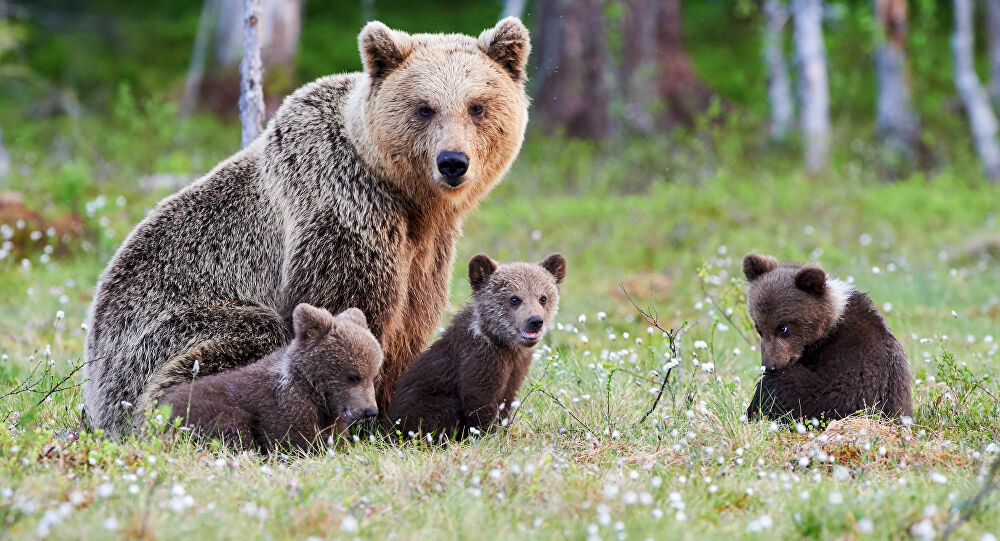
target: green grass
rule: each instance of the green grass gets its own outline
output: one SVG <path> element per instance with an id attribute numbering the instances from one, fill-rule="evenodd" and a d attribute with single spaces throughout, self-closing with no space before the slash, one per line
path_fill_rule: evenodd
<path id="1" fill-rule="evenodd" d="M 17 539 L 47 532 L 54 538 L 325 537 L 357 535 L 364 538 L 480 537 L 605 538 L 858 537 L 872 524 L 875 538 L 897 538 L 929 528 L 940 534 L 956 508 L 977 491 L 1000 433 L 996 398 L 1000 339 L 997 255 L 968 251 L 970 240 L 1000 237 L 996 217 L 999 190 L 984 183 L 974 162 L 890 184 L 873 179 L 863 151 L 840 155 L 831 174 L 811 179 L 798 173 L 795 149 L 749 148 L 720 133 L 691 140 L 683 135 L 602 146 L 529 137 L 520 162 L 466 223 L 453 279 L 453 313 L 469 296 L 462 271 L 469 256 L 482 251 L 502 260 L 538 260 L 551 251 L 562 251 L 570 262 L 558 319 L 522 392 L 523 405 L 510 429 L 473 441 L 432 448 L 418 443 L 366 442 L 304 457 L 253 457 L 199 444 L 156 418 L 144 434 L 118 443 L 84 431 L 73 441 L 80 419 L 79 375 L 37 407 L 42 394 L 22 393 L 0 399 L 0 530 Z M 80 212 L 84 231 L 63 244 L 47 237 L 0 261 L 0 383 L 3 393 L 19 384 L 40 360 L 36 389 L 51 389 L 81 358 L 85 316 L 99 271 L 144 211 L 169 190 L 142 191 L 134 178 L 157 172 L 193 177 L 232 150 L 234 130 L 204 119 L 169 124 L 159 136 L 168 154 L 190 158 L 162 162 L 121 133 L 143 134 L 158 105 L 148 104 L 115 120 L 121 143 L 70 135 L 70 161 L 39 157 L 29 174 L 12 179 L 27 205 L 48 220 Z M 855 423 L 836 429 L 859 443 L 739 420 L 759 370 L 738 279 L 740 258 L 751 249 L 798 261 L 812 259 L 871 294 L 908 352 L 914 377 L 915 416 L 913 429 Z M 641 425 L 636 424 L 652 401 L 668 348 L 618 291 L 622 281 L 644 307 L 655 280 L 655 305 L 664 328 L 692 324 L 682 340 L 684 359 L 655 413 Z M 991 493 L 957 534 L 969 540 L 1000 529 L 999 496 Z M 40 124 L 13 145 L 16 161 L 53 126 Z M 62 248 L 42 263 L 43 243 Z M 701 370 L 695 361 L 714 363 L 714 374 Z"/>

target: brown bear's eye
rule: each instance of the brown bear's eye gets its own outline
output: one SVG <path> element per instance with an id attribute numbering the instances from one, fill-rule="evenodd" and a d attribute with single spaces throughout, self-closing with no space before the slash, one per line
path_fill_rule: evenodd
<path id="1" fill-rule="evenodd" d="M 437 114 L 435 110 L 428 106 L 422 106 L 418 108 L 418 114 L 422 117 L 426 118 L 430 118 Z"/>
<path id="2" fill-rule="evenodd" d="M 547 300 L 547 297 L 543 295 L 544 296 L 541 296 L 539 300 L 542 305 L 546 304 Z"/>
<path id="3" fill-rule="evenodd" d="M 479 104 L 474 104 L 469 107 L 469 111 L 470 115 L 475 116 L 481 116 L 484 110 L 483 106 Z"/>
<path id="4" fill-rule="evenodd" d="M 356 384 L 361 382 L 361 379 L 360 375 L 356 374 L 350 374 L 347 379 L 349 383 Z"/>
<path id="5" fill-rule="evenodd" d="M 780 325 L 777 329 L 777 333 L 782 336 L 788 335 L 789 329 L 788 325 Z"/>
<path id="6" fill-rule="evenodd" d="M 521 303 L 521 299 L 519 297 L 513 296 L 515 297 L 511 297 L 509 301 L 511 306 L 517 306 Z"/>

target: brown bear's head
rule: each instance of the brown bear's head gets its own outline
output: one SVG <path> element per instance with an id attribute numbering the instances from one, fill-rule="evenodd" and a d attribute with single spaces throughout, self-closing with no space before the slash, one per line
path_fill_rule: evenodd
<path id="1" fill-rule="evenodd" d="M 750 253 L 743 258 L 743 273 L 749 282 L 747 301 L 749 313 L 761 338 L 762 365 L 766 371 L 779 370 L 798 360 L 806 347 L 827 335 L 833 328 L 843 312 L 852 291 L 851 286 L 838 280 L 829 279 L 821 268 L 814 265 L 780 264 L 773 257 Z"/>
<path id="2" fill-rule="evenodd" d="M 559 294 L 558 284 L 564 279 L 566 272 L 566 262 L 562 254 L 551 254 L 538 264 L 512 263 L 499 266 L 484 253 L 471 258 L 469 265 L 469 278 L 473 293 L 478 331 L 503 344 L 519 344 L 529 348 L 535 345 L 558 310 Z"/>
<path id="3" fill-rule="evenodd" d="M 519 19 L 508 17 L 481 33 L 478 38 L 459 34 L 409 34 L 391 29 L 379 22 L 369 22 L 359 35 L 359 46 L 367 77 L 355 90 L 348 113 L 348 129 L 365 162 L 383 176 L 399 185 L 403 190 L 420 203 L 440 199 L 461 210 L 471 208 L 506 172 L 519 151 L 527 121 L 528 99 L 524 90 L 525 68 L 530 48 L 528 31 Z"/>
<path id="4" fill-rule="evenodd" d="M 368 328 L 364 314 L 358 308 L 350 308 L 335 316 L 328 311 L 302 302 L 293 311 L 294 338 L 286 354 L 285 365 L 288 371 L 302 379 L 310 388 L 318 405 L 331 415 L 348 424 L 360 419 L 378 415 L 374 386 L 382 364 L 383 356 L 381 347 Z"/>

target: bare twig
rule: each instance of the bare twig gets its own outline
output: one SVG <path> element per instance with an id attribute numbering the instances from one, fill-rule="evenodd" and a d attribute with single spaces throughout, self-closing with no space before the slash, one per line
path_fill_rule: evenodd
<path id="1" fill-rule="evenodd" d="M 539 388 L 538 392 L 552 399 L 563 411 L 569 415 L 578 423 L 586 429 L 590 434 L 597 435 L 597 433 L 567 407 L 555 396 L 546 390 Z"/>
<path id="2" fill-rule="evenodd" d="M 77 363 L 71 371 L 58 382 L 55 386 L 48 390 L 42 398 L 36 403 L 36 407 L 42 404 L 52 395 L 58 392 L 71 389 L 79 386 L 81 384 L 75 384 L 68 387 L 61 387 L 66 382 L 82 369 L 85 363 Z"/>
<path id="3" fill-rule="evenodd" d="M 971 499 L 962 503 L 960 507 L 964 509 L 957 520 L 950 522 L 942 534 L 941 541 L 946 541 L 954 530 L 970 520 L 972 516 L 978 509 L 981 503 L 985 497 L 998 488 L 997 475 L 1000 471 L 1000 455 L 993 462 L 982 487 Z"/>

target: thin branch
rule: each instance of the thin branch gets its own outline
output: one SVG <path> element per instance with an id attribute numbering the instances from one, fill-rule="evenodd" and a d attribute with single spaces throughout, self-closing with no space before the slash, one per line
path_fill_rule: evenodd
<path id="1" fill-rule="evenodd" d="M 546 390 L 539 388 L 538 392 L 552 399 L 563 411 L 569 415 L 578 423 L 586 429 L 590 433 L 597 437 L 597 433 L 594 430 L 568 408 L 555 396 Z"/>
<path id="2" fill-rule="evenodd" d="M 44 403 L 49 397 L 55 393 L 74 388 L 79 386 L 81 384 L 76 384 L 63 388 L 62 385 L 82 369 L 85 363 L 78 363 L 74 368 L 43 396 L 35 405 L 37 407 Z"/>
<path id="3" fill-rule="evenodd" d="M 961 506 L 964 510 L 956 521 L 950 522 L 942 534 L 941 541 L 947 541 L 952 531 L 969 521 L 987 495 L 998 488 L 997 475 L 1000 470 L 1000 455 L 994 461 L 985 480 L 982 488 L 974 495 L 972 499 L 962 503 Z"/>

